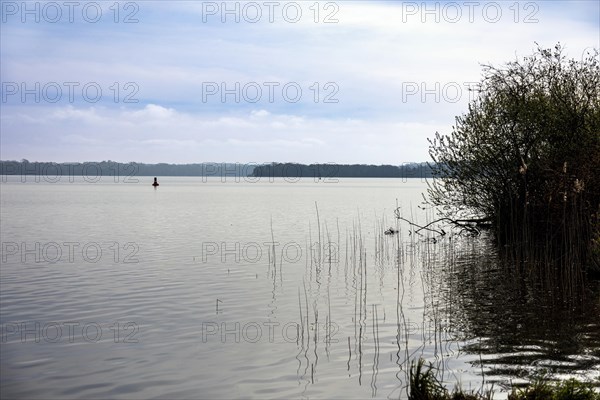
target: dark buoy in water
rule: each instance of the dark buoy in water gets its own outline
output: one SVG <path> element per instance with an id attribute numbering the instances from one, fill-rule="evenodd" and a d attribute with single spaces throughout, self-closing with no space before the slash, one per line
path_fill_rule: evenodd
<path id="1" fill-rule="evenodd" d="M 156 188 L 157 186 L 158 188 L 159 184 L 157 181 L 157 177 L 154 177 L 154 183 L 153 181 L 152 186 Z"/>

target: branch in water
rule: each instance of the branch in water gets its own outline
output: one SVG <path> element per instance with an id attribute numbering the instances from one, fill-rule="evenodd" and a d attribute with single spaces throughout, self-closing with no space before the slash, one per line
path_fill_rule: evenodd
<path id="1" fill-rule="evenodd" d="M 402 220 L 419 229 L 414 232 L 418 234 L 422 230 L 427 230 L 443 236 L 447 235 L 443 228 L 436 229 L 430 228 L 430 226 L 443 221 L 446 221 L 457 227 L 461 228 L 461 231 L 466 230 L 473 234 L 478 235 L 480 234 L 480 228 L 489 228 L 491 225 L 492 218 L 488 217 L 483 218 L 461 219 L 453 219 L 446 217 L 441 218 L 431 222 L 423 226 L 414 223 L 400 216 L 399 209 L 398 207 L 395 211 L 396 218 Z"/>

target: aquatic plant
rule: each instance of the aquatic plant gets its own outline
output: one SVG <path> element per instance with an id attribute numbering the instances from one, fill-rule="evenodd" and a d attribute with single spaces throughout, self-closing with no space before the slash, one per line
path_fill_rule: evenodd
<path id="1" fill-rule="evenodd" d="M 456 386 L 451 393 L 445 388 L 436 376 L 436 370 L 431 363 L 427 364 L 422 358 L 416 362 L 412 361 L 409 373 L 408 400 L 493 400 L 493 389 L 474 391 L 470 393 L 464 392 L 460 386 Z M 542 375 L 523 388 L 512 388 L 507 400 L 600 400 L 600 392 L 596 391 L 593 384 L 589 382 L 583 382 L 573 379 L 558 382 L 550 381 L 547 377 Z"/>

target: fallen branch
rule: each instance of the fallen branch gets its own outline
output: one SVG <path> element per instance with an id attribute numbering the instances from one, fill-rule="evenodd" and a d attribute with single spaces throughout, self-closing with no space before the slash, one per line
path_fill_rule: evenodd
<path id="1" fill-rule="evenodd" d="M 440 234 L 442 236 L 443 236 L 447 233 L 442 229 L 439 230 L 435 229 L 429 228 L 429 225 L 439 221 L 435 221 L 432 223 L 428 224 L 425 226 L 421 226 L 410 221 L 404 218 L 397 215 L 396 218 L 404 221 L 408 223 L 412 226 L 413 226 L 420 228 L 414 232 L 418 234 L 419 232 L 420 231 L 424 229 L 430 231 Z"/>
<path id="2" fill-rule="evenodd" d="M 414 232 L 418 234 L 422 230 L 434 232 L 442 236 L 447 235 L 443 228 L 436 229 L 430 228 L 430 226 L 443 221 L 446 221 L 455 226 L 461 228 L 460 233 L 467 231 L 475 235 L 479 235 L 481 232 L 479 228 L 485 229 L 491 227 L 491 222 L 493 219 L 489 217 L 482 218 L 460 219 L 453 219 L 446 217 L 441 218 L 431 222 L 423 226 L 416 224 L 409 220 L 400 216 L 399 207 L 394 212 L 397 219 L 404 221 L 417 228 Z"/>

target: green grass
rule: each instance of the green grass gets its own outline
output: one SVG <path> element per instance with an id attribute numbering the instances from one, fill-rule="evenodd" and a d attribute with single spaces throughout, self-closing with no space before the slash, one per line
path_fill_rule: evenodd
<path id="1" fill-rule="evenodd" d="M 435 368 L 430 364 L 425 366 L 425 360 L 420 359 L 416 362 L 412 360 L 409 375 L 409 400 L 492 400 L 492 391 L 482 393 L 476 392 L 468 393 L 464 392 L 459 386 L 451 393 L 445 388 L 437 378 L 435 374 Z"/>
<path id="2" fill-rule="evenodd" d="M 419 358 L 418 362 L 412 361 L 409 376 L 409 400 L 442 400 L 446 398 L 447 392 L 446 390 L 436 377 L 432 365 L 425 366 L 425 360 Z"/>
<path id="3" fill-rule="evenodd" d="M 431 364 L 426 365 L 424 359 L 420 359 L 416 362 L 412 360 L 409 375 L 409 400 L 493 400 L 493 391 L 465 393 L 460 387 L 456 387 L 452 392 L 448 391 L 436 377 L 436 370 Z M 574 379 L 557 382 L 550 381 L 542 376 L 523 388 L 513 388 L 507 400 L 600 400 L 600 393 L 596 392 L 593 385 L 587 382 L 581 382 Z"/>
<path id="4" fill-rule="evenodd" d="M 580 382 L 574 379 L 558 382 L 551 382 L 540 379 L 534 382 L 528 387 L 521 389 L 514 389 L 507 399 L 512 400 L 600 400 L 600 393 L 595 392 L 593 387 L 590 383 Z"/>

